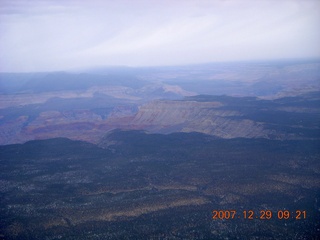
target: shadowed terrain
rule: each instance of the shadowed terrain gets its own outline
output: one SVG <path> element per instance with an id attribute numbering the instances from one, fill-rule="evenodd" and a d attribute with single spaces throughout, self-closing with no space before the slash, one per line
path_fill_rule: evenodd
<path id="1" fill-rule="evenodd" d="M 149 134 L 139 131 L 113 131 L 104 137 L 99 146 L 83 142 L 60 139 L 33 141 L 20 145 L 1 146 L 1 236 L 6 239 L 56 239 L 60 238 L 75 239 L 116 239 L 123 238 L 128 239 L 145 237 L 149 239 L 189 239 L 193 238 L 204 239 L 212 238 L 216 239 L 235 238 L 241 236 L 255 237 L 266 239 L 271 236 L 277 239 L 309 239 L 319 234 L 319 189 L 320 183 L 319 140 L 283 141 L 239 138 L 226 140 L 198 133 L 178 133 L 167 135 Z M 241 214 L 245 210 L 252 210 L 258 213 L 266 208 L 274 213 L 272 220 L 244 219 Z M 307 211 L 306 219 L 278 219 L 276 215 L 277 211 L 286 209 L 293 213 L 297 210 Z M 231 219 L 212 219 L 212 210 L 236 210 L 239 218 Z"/>

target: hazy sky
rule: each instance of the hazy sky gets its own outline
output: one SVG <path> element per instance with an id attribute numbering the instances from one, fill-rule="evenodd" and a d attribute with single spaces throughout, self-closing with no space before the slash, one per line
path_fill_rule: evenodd
<path id="1" fill-rule="evenodd" d="M 103 1 L 93 0 L 0 0 L 0 71 L 36 71 L 59 70 L 95 66 L 126 65 L 130 66 L 175 65 L 221 61 L 320 57 L 320 0 L 246 0 L 225 1 L 211 0 L 108 0 Z"/>

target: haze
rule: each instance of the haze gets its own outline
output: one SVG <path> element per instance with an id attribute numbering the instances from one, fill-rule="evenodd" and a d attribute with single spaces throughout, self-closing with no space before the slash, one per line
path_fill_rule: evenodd
<path id="1" fill-rule="evenodd" d="M 49 71 L 75 69 L 94 66 L 120 65 L 135 66 L 175 65 L 222 61 L 257 60 L 302 58 L 320 58 L 319 44 L 320 40 L 320 1 L 191 1 L 74 1 L 14 1 L 0 0 L 0 72 Z"/>

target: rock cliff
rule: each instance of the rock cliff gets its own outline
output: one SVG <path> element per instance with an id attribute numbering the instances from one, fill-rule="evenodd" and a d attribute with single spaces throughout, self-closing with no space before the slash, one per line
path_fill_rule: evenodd
<path id="1" fill-rule="evenodd" d="M 0 120 L 0 144 L 22 143 L 30 140 L 63 137 L 76 140 L 82 140 L 94 143 L 99 143 L 101 139 L 108 132 L 115 129 L 144 130 L 151 133 L 198 132 L 228 139 L 233 138 L 245 138 L 288 139 L 318 139 L 320 135 L 318 124 L 320 119 L 320 112 L 318 108 L 319 99 L 317 93 L 293 98 L 285 98 L 275 101 L 252 98 L 219 96 L 205 96 L 189 97 L 182 100 L 156 100 L 143 104 L 138 108 L 133 105 L 126 105 L 102 108 L 57 110 L 42 111 L 35 108 L 23 111 L 19 110 L 19 116 L 12 110 L 10 115 L 4 115 Z"/>
<path id="2" fill-rule="evenodd" d="M 185 101 L 154 101 L 141 107 L 131 122 L 131 128 L 147 130 L 151 132 L 169 133 L 176 132 L 199 132 L 225 138 L 246 137 L 248 138 L 267 137 L 273 132 L 265 129 L 262 124 L 253 121 L 249 119 L 235 118 L 243 116 L 241 112 L 233 110 L 227 110 L 219 108 L 224 105 L 220 102 L 207 102 Z"/>

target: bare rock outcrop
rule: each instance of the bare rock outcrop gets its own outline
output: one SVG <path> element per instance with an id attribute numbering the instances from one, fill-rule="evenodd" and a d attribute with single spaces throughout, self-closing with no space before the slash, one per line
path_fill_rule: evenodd
<path id="1" fill-rule="evenodd" d="M 223 138 L 245 137 L 249 138 L 256 137 L 266 137 L 273 132 L 264 128 L 262 124 L 253 121 L 249 119 L 241 118 L 242 113 L 238 111 L 221 109 L 222 103 L 218 102 L 207 102 L 185 101 L 154 101 L 141 107 L 131 122 L 131 128 L 138 129 L 143 129 L 152 132 L 168 133 L 175 132 L 199 132 L 217 136 Z"/>

